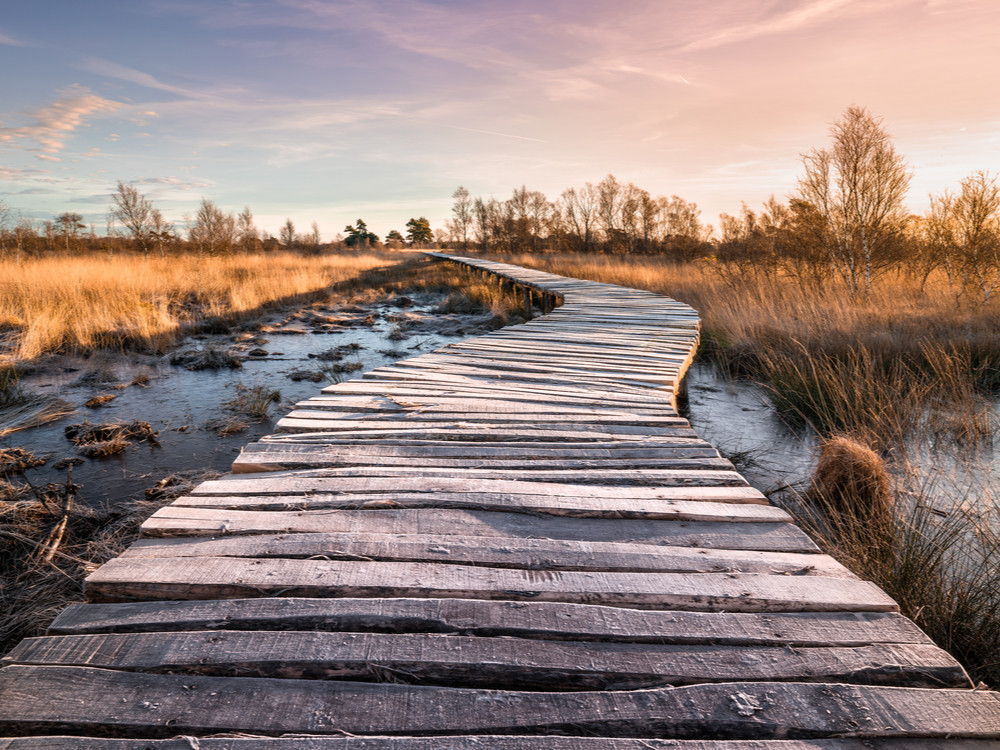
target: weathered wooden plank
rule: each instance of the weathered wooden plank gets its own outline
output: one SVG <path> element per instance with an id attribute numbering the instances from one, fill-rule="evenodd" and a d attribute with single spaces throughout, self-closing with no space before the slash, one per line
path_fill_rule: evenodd
<path id="1" fill-rule="evenodd" d="M 471 489 L 479 485 L 479 480 L 487 479 L 493 486 L 499 488 L 498 482 L 503 481 L 556 484 L 597 485 L 603 488 L 648 486 L 657 488 L 678 487 L 747 487 L 747 481 L 734 470 L 704 469 L 608 469 L 599 467 L 583 469 L 508 469 L 462 466 L 458 468 L 421 466 L 411 467 L 403 465 L 378 467 L 358 466 L 307 467 L 299 469 L 272 472 L 263 477 L 240 476 L 227 480 L 239 488 L 225 494 L 252 493 L 251 484 L 269 488 L 271 492 L 291 494 L 308 479 L 313 478 L 351 480 L 405 478 L 431 484 L 437 479 L 453 479 L 467 482 Z"/>
<path id="2" fill-rule="evenodd" d="M 498 396 L 487 398 L 462 398 L 443 395 L 433 396 L 387 396 L 381 397 L 328 394 L 322 394 L 297 402 L 300 406 L 352 413 L 401 414 L 419 411 L 432 413 L 442 411 L 467 414 L 518 413 L 552 415 L 637 416 L 676 416 L 676 412 L 665 402 L 661 404 L 647 402 L 643 407 L 631 403 L 627 408 L 619 405 L 608 405 L 592 400 L 575 399 L 557 400 L 543 396 L 534 398 L 529 394 L 522 394 L 519 399 Z"/>
<path id="3" fill-rule="evenodd" d="M 326 445 L 286 445 L 266 443 L 256 443 L 244 448 L 232 464 L 233 473 L 251 473 L 342 466 L 402 466 L 434 468 L 508 469 L 504 476 L 513 476 L 512 471 L 522 478 L 526 472 L 550 469 L 573 471 L 592 469 L 685 469 L 730 470 L 733 466 L 728 460 L 720 457 L 700 457 L 605 459 L 590 458 L 582 460 L 521 457 L 487 458 L 482 456 L 452 457 L 439 457 L 428 451 L 421 455 L 391 455 L 386 450 L 380 455 L 367 454 L 363 451 L 341 451 Z"/>
<path id="4" fill-rule="evenodd" d="M 518 340 L 505 343 L 474 341 L 467 345 L 455 344 L 440 348 L 434 352 L 408 358 L 399 362 L 444 366 L 459 365 L 492 365 L 542 368 L 549 366 L 556 372 L 562 367 L 586 369 L 590 368 L 620 374 L 627 377 L 633 372 L 654 373 L 684 360 L 687 356 L 689 347 L 680 343 L 673 349 L 662 349 L 657 352 L 620 352 L 616 354 L 584 349 L 571 350 L 560 347 L 542 347 Z"/>
<path id="5" fill-rule="evenodd" d="M 763 739 L 797 737 L 919 737 L 995 739 L 1000 736 L 1000 695 L 988 692 L 802 683 L 725 683 L 645 690 L 555 693 L 502 691 L 346 682 L 130 673 L 81 667 L 42 667 L 12 666 L 0 670 L 0 731 L 17 734 L 74 731 L 136 737 L 165 738 L 179 734 L 206 734 L 216 732 L 343 734 L 462 734 L 473 733 L 609 735 L 664 738 Z"/>
<path id="6" fill-rule="evenodd" d="M 459 439 L 429 439 L 410 436 L 382 438 L 376 441 L 359 442 L 342 433 L 298 433 L 273 434 L 262 437 L 260 442 L 279 445 L 295 445 L 352 446 L 360 450 L 379 450 L 383 448 L 398 448 L 417 449 L 438 448 L 503 457 L 537 449 L 542 456 L 553 457 L 593 456 L 595 452 L 608 451 L 614 457 L 643 456 L 654 456 L 661 450 L 692 448 L 704 449 L 712 447 L 699 438 L 653 438 L 641 441 L 611 439 L 607 440 L 553 441 L 466 441 Z"/>
<path id="7" fill-rule="evenodd" d="M 333 422 L 342 422 L 349 428 L 363 422 L 373 425 L 393 425 L 422 427 L 439 423 L 516 425 L 526 423 L 526 416 L 531 419 L 530 424 L 543 425 L 550 423 L 562 426 L 589 425 L 634 427 L 689 426 L 687 419 L 676 416 L 644 416 L 623 414 L 567 413 L 541 414 L 528 411 L 513 412 L 497 409 L 491 412 L 439 411 L 424 408 L 407 411 L 390 411 L 384 414 L 346 413 L 324 409 L 325 402 L 304 401 L 297 404 L 298 408 L 290 412 L 285 416 L 302 419 L 314 419 Z M 657 434 L 651 430 L 649 434 Z"/>
<path id="8" fill-rule="evenodd" d="M 143 740 L 141 746 L 143 750 L 231 750 L 871 750 L 875 748 L 882 750 L 996 750 L 997 746 L 994 740 L 946 739 L 894 739 L 746 740 L 671 740 L 582 737 L 489 735 L 467 736 L 399 737 L 307 737 L 303 736 L 280 738 L 256 737 L 184 737 L 162 740 Z M 0 750 L 136 750 L 135 740 L 85 737 L 56 736 L 48 737 L 0 738 Z"/>
<path id="9" fill-rule="evenodd" d="M 878 644 L 933 644 L 914 623 L 896 613 L 846 612 L 796 613 L 763 613 L 664 611 L 549 602 L 457 599 L 255 598 L 199 601 L 156 601 L 71 605 L 60 614 L 49 628 L 49 634 L 78 634 L 108 632 L 153 632 L 187 630 L 300 630 L 399 633 L 450 633 L 485 637 L 502 636 L 551 640 L 589 640 L 686 645 L 773 646 L 860 646 Z"/>
<path id="10" fill-rule="evenodd" d="M 420 372 L 391 365 L 387 365 L 368 371 L 376 377 L 348 380 L 343 383 L 325 387 L 322 392 L 362 392 L 379 384 L 372 382 L 382 375 L 391 376 L 380 386 L 394 390 L 415 390 L 429 393 L 448 388 L 467 393 L 490 391 L 501 393 L 525 389 L 536 399 L 546 397 L 551 400 L 561 397 L 578 398 L 607 398 L 611 404 L 623 404 L 641 402 L 643 395 L 648 396 L 661 390 L 647 383 L 640 382 L 625 384 L 614 378 L 603 379 L 557 378 L 537 378 L 532 380 L 529 386 L 518 377 L 500 378 L 479 377 L 463 374 L 429 370 Z"/>
<path id="11" fill-rule="evenodd" d="M 671 374 L 685 359 L 679 356 L 672 364 L 666 364 L 659 368 L 648 368 L 638 367 L 634 369 L 603 367 L 579 360 L 575 365 L 537 362 L 526 358 L 505 361 L 498 358 L 478 358 L 466 355 L 447 358 L 443 356 L 434 358 L 422 357 L 400 360 L 393 364 L 394 369 L 413 369 L 420 372 L 450 373 L 478 377 L 484 375 L 491 377 L 537 379 L 547 382 L 561 382 L 578 378 L 646 384 L 652 387 L 672 382 Z"/>
<path id="12" fill-rule="evenodd" d="M 526 415 L 513 414 L 503 421 L 488 421 L 462 418 L 454 419 L 432 415 L 419 420 L 396 416 L 384 417 L 366 415 L 363 419 L 349 420 L 327 411 L 298 409 L 290 412 L 285 419 L 310 420 L 327 425 L 319 429 L 367 430 L 428 431 L 447 429 L 456 431 L 466 429 L 479 431 L 524 430 L 544 438 L 546 432 L 564 433 L 568 432 L 595 433 L 610 435 L 646 435 L 653 437 L 689 436 L 690 427 L 686 419 L 679 418 L 664 418 L 660 420 L 661 426 L 631 423 L 627 420 L 616 421 L 610 420 L 583 421 L 567 418 L 550 420 L 534 421 Z"/>
<path id="13" fill-rule="evenodd" d="M 488 471 L 466 470 L 450 475 L 445 471 L 438 471 L 432 476 L 413 475 L 399 469 L 395 475 L 369 476 L 361 471 L 345 474 L 343 469 L 311 469 L 269 473 L 257 476 L 234 475 L 201 483 L 192 492 L 199 495 L 224 494 L 228 495 L 251 494 L 345 493 L 426 492 L 493 493 L 509 495 L 542 495 L 580 500 L 598 498 L 602 500 L 625 499 L 633 500 L 688 499 L 689 493 L 697 491 L 692 497 L 697 499 L 743 501 L 759 504 L 764 495 L 746 485 L 745 479 L 735 485 L 723 484 L 706 487 L 647 487 L 639 485 L 604 485 L 572 482 L 493 479 Z M 736 472 L 704 472 L 721 475 L 727 479 Z M 582 471 L 576 476 L 583 476 L 588 472 Z"/>
<path id="14" fill-rule="evenodd" d="M 173 507 L 224 509 L 250 511 L 363 510 L 416 509 L 420 508 L 538 514 L 574 518 L 633 519 L 738 523 L 760 522 L 781 523 L 791 521 L 785 511 L 775 507 L 740 501 L 747 498 L 735 498 L 736 503 L 711 501 L 709 494 L 688 493 L 685 500 L 654 500 L 619 498 L 575 499 L 537 495 L 507 495 L 499 493 L 402 492 L 342 493 L 333 494 L 320 492 L 290 495 L 224 495 L 190 494 L 174 501 Z"/>
<path id="15" fill-rule="evenodd" d="M 595 373 L 563 374 L 530 373 L 526 372 L 507 373 L 486 368 L 454 368 L 450 371 L 425 368 L 411 368 L 394 365 L 387 365 L 362 373 L 362 379 L 401 382 L 411 382 L 423 384 L 436 381 L 445 384 L 465 385 L 477 383 L 500 382 L 528 387 L 547 384 L 558 387 L 575 384 L 587 387 L 596 385 L 606 389 L 614 389 L 638 394 L 675 380 L 669 377 L 653 382 L 646 380 L 640 374 L 632 378 L 606 377 Z"/>
<path id="16" fill-rule="evenodd" d="M 128 671 L 233 676 L 382 681 L 389 674 L 398 682 L 474 687 L 528 689 L 620 690 L 711 682 L 756 681 L 833 682 L 912 687 L 972 687 L 971 681 L 953 657 L 934 645 L 884 645 L 843 648 L 813 648 L 702 646 L 585 642 L 560 642 L 431 634 L 339 633 L 292 631 L 220 631 L 208 632 L 104 634 L 27 638 L 2 659 L 2 664 L 93 667 Z"/>
<path id="17" fill-rule="evenodd" d="M 870 582 L 845 578 L 724 573 L 625 573 L 594 571 L 539 571 L 430 563 L 228 558 L 129 558 L 114 558 L 85 579 L 85 593 L 89 601 L 116 601 L 159 598 L 198 599 L 254 596 L 391 597 L 501 599 L 587 603 L 638 608 L 675 609 L 697 611 L 899 611 L 894 601 Z"/>
<path id="18" fill-rule="evenodd" d="M 374 416 L 382 418 L 440 414 L 461 415 L 471 419 L 497 415 L 526 414 L 530 416 L 540 415 L 552 420 L 560 416 L 593 419 L 603 417 L 623 419 L 632 418 L 641 423 L 662 418 L 678 419 L 679 415 L 667 401 L 662 404 L 653 401 L 641 407 L 588 403 L 579 398 L 574 402 L 559 403 L 548 397 L 533 399 L 509 399 L 501 395 L 472 399 L 441 395 L 437 397 L 397 397 L 394 408 L 378 409 L 372 404 L 365 405 L 361 398 L 331 394 L 323 394 L 310 397 L 296 403 L 303 408 L 319 409 L 345 414 L 357 414 L 359 419 Z"/>
<path id="19" fill-rule="evenodd" d="M 337 424 L 335 420 L 303 419 L 284 417 L 277 422 L 276 429 L 280 432 L 311 432 L 340 433 L 353 439 L 376 439 L 406 436 L 418 436 L 424 439 L 447 440 L 524 441 L 576 441 L 616 439 L 642 441 L 646 439 L 637 429 L 623 426 L 577 425 L 559 425 L 555 426 L 520 424 L 515 423 L 494 426 L 478 425 L 474 423 L 447 423 L 413 426 L 360 422 L 353 425 Z M 692 429 L 683 427 L 667 428 L 649 428 L 657 431 L 650 437 L 685 437 L 697 439 L 697 435 Z"/>
<path id="20" fill-rule="evenodd" d="M 557 335 L 547 338 L 525 331 L 520 331 L 515 335 L 485 335 L 450 344 L 439 351 L 454 353 L 469 353 L 487 356 L 495 354 L 506 355 L 523 352 L 539 357 L 590 358 L 596 361 L 631 363 L 648 363 L 671 362 L 680 354 L 686 355 L 691 347 L 690 335 L 683 335 L 675 340 L 661 339 L 656 342 L 637 345 L 631 342 L 625 345 L 612 341 L 586 342 L 563 340 Z"/>
<path id="21" fill-rule="evenodd" d="M 344 455 L 453 457 L 478 457 L 495 459 L 537 457 L 545 460 L 578 459 L 622 459 L 693 457 L 715 457 L 719 455 L 715 448 L 703 441 L 687 439 L 652 440 L 638 445 L 633 443 L 616 441 L 573 444 L 537 442 L 529 444 L 516 442 L 508 443 L 499 442 L 493 443 L 450 441 L 422 441 L 410 440 L 358 443 L 341 439 L 319 440 L 307 435 L 269 435 L 250 445 L 266 445 L 287 450 L 304 450 L 321 448 Z"/>
<path id="22" fill-rule="evenodd" d="M 642 393 L 634 394 L 621 390 L 616 391 L 598 387 L 593 384 L 586 386 L 564 384 L 558 387 L 536 384 L 528 388 L 521 384 L 498 381 L 483 381 L 467 382 L 460 385 L 425 380 L 410 382 L 375 382 L 371 380 L 355 379 L 324 387 L 320 392 L 329 396 L 343 395 L 362 396 L 390 396 L 394 398 L 433 398 L 439 396 L 458 398 L 500 398 L 509 400 L 545 403 L 564 399 L 567 403 L 584 405 L 598 403 L 617 408 L 627 408 L 634 406 L 649 408 L 651 404 L 669 404 L 670 389 L 663 388 L 654 390 L 644 389 Z"/>
<path id="23" fill-rule="evenodd" d="M 580 518 L 462 510 L 403 510 L 248 511 L 187 507 L 176 504 L 159 509 L 142 526 L 143 535 L 149 537 L 178 536 L 205 536 L 278 533 L 351 533 L 418 534 L 448 536 L 487 536 L 517 539 L 543 538 L 598 542 L 624 542 L 719 549 L 782 552 L 815 552 L 819 549 L 799 528 L 787 523 L 741 523 L 604 518 Z"/>
<path id="24" fill-rule="evenodd" d="M 520 539 L 485 537 L 448 537 L 407 534 L 279 534 L 208 538 L 141 538 L 120 556 L 125 557 L 218 557 L 359 559 L 386 561 L 431 562 L 540 570 L 595 570 L 621 572 L 735 572 L 780 575 L 815 575 L 850 578 L 854 575 L 829 555 L 699 549 L 695 548 L 543 539 Z"/>

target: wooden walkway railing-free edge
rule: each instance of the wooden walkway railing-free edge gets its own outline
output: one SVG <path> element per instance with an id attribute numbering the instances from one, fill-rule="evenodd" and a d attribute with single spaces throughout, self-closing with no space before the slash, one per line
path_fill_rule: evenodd
<path id="1" fill-rule="evenodd" d="M 817 549 L 784 511 L 772 506 L 676 413 L 673 397 L 697 346 L 699 319 L 691 308 L 652 293 L 574 279 L 489 261 L 431 254 L 517 287 L 529 312 L 538 305 L 547 315 L 369 372 L 305 401 L 278 423 L 279 433 L 246 447 L 228 476 L 205 483 L 148 519 L 136 544 L 87 578 L 86 603 L 65 609 L 45 637 L 26 639 L 5 658 L 0 674 L 0 749 L 414 750 L 751 750 L 983 750 L 1000 747 L 1000 694 L 973 689 L 963 669 L 899 612 L 894 600 Z"/>

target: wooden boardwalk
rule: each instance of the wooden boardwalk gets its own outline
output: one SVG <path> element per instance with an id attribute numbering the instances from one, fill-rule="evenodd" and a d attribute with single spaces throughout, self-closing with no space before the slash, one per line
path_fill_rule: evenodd
<path id="1" fill-rule="evenodd" d="M 245 448 L 227 477 L 206 483 L 150 517 L 133 547 L 89 576 L 85 603 L 63 611 L 45 637 L 24 640 L 5 660 L 0 675 L 0 749 L 404 750 L 860 750 L 867 748 L 966 750 L 1000 749 L 1000 694 L 973 688 L 961 667 L 904 617 L 889 597 L 821 552 L 783 511 L 770 505 L 676 413 L 673 394 L 699 340 L 694 310 L 662 296 L 484 261 L 452 259 L 519 285 L 527 300 L 558 297 L 563 304 L 546 316 L 369 372 L 363 378 L 328 387 L 278 422 L 280 433 Z"/>

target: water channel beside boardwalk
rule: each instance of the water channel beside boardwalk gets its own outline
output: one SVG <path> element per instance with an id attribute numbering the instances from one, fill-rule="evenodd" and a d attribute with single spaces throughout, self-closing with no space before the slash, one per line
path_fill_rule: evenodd
<path id="1" fill-rule="evenodd" d="M 205 470 L 227 472 L 243 444 L 274 431 L 274 423 L 299 400 L 315 395 L 322 386 L 481 333 L 498 325 L 490 313 L 454 313 L 438 311 L 447 295 L 423 293 L 404 296 L 395 295 L 368 305 L 331 305 L 277 313 L 245 331 L 190 337 L 171 354 L 212 351 L 232 354 L 241 360 L 241 367 L 191 370 L 171 363 L 171 356 L 96 356 L 86 360 L 65 358 L 21 378 L 25 389 L 63 399 L 77 407 L 72 414 L 56 422 L 9 434 L 0 440 L 0 448 L 22 448 L 47 461 L 45 465 L 26 472 L 35 487 L 67 481 L 67 462 L 74 463 L 72 481 L 81 487 L 77 501 L 92 507 L 110 507 L 139 498 L 165 478 Z M 156 445 L 140 441 L 118 454 L 98 459 L 82 458 L 64 433 L 66 427 L 86 420 L 94 424 L 138 420 L 148 422 L 157 433 Z M 245 417 L 225 406 L 253 388 L 281 395 L 264 418 Z M 104 395 L 115 397 L 101 408 L 85 408 L 87 400 Z"/>

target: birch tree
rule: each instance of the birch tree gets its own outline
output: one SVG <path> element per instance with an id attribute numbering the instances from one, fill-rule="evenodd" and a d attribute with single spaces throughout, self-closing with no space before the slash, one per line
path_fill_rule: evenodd
<path id="1" fill-rule="evenodd" d="M 893 250 L 906 224 L 907 216 L 903 203 L 912 176 L 905 162 L 896 151 L 880 120 L 861 107 L 851 106 L 831 129 L 833 143 L 830 149 L 814 150 L 802 156 L 805 172 L 799 183 L 799 196 L 814 206 L 824 220 L 825 240 L 831 265 L 844 280 L 851 294 L 868 294 L 874 277 L 894 261 Z"/>

